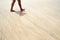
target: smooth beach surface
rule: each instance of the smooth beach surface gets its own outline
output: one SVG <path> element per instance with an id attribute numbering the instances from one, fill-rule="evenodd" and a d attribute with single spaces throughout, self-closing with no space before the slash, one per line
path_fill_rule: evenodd
<path id="1" fill-rule="evenodd" d="M 22 0 L 22 7 L 26 9 L 24 10 L 26 11 L 20 12 L 19 7 L 17 1 L 17 0 L 16 1 L 15 5 L 14 6 L 14 10 L 17 12 L 10 12 L 10 9 L 12 0 L 0 0 L 0 40 L 60 40 L 60 0 Z"/>

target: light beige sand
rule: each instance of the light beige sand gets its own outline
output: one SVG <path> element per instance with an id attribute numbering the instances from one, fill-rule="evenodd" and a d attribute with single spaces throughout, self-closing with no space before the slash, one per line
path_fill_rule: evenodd
<path id="1" fill-rule="evenodd" d="M 22 0 L 23 8 L 25 8 L 25 12 L 23 12 L 22 15 L 19 14 L 18 10 L 19 12 L 19 7 L 16 1 L 16 4 L 15 2 L 14 10 L 18 11 L 16 12 L 13 12 L 13 13 L 8 10 L 10 10 L 11 0 L 0 0 L 0 40 L 60 40 L 60 0 Z"/>

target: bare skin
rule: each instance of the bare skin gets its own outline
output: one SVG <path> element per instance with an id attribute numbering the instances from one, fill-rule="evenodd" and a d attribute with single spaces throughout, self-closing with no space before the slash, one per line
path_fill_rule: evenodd
<path id="1" fill-rule="evenodd" d="M 16 0 L 13 0 L 12 1 L 10 12 L 11 10 L 11 12 L 15 12 L 15 10 L 13 10 L 14 4 L 15 4 Z M 18 0 L 17 1 L 18 1 L 18 4 L 20 8 L 21 12 L 25 10 L 23 9 L 21 4 L 21 0 Z"/>

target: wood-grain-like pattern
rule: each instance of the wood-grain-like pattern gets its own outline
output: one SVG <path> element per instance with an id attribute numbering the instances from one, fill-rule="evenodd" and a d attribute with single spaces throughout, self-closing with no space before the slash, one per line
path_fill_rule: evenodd
<path id="1" fill-rule="evenodd" d="M 0 40 L 60 40 L 60 0 L 22 0 L 22 5 L 25 9 L 24 13 L 23 11 L 22 14 L 20 14 L 21 12 L 20 13 L 19 8 L 17 2 L 15 3 L 14 10 L 16 10 L 16 12 L 10 12 L 9 9 L 10 11 L 11 0 L 0 0 Z"/>

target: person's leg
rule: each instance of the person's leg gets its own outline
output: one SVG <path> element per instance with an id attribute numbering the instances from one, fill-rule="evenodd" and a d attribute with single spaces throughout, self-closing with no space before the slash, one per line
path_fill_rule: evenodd
<path id="1" fill-rule="evenodd" d="M 13 12 L 14 12 L 13 7 L 15 3 L 16 0 L 11 0 L 14 2 L 12 2 L 10 11 Z"/>
<path id="2" fill-rule="evenodd" d="M 18 5 L 19 5 L 21 11 L 24 11 L 24 9 L 23 9 L 21 4 L 21 0 L 16 0 L 18 1 Z"/>

